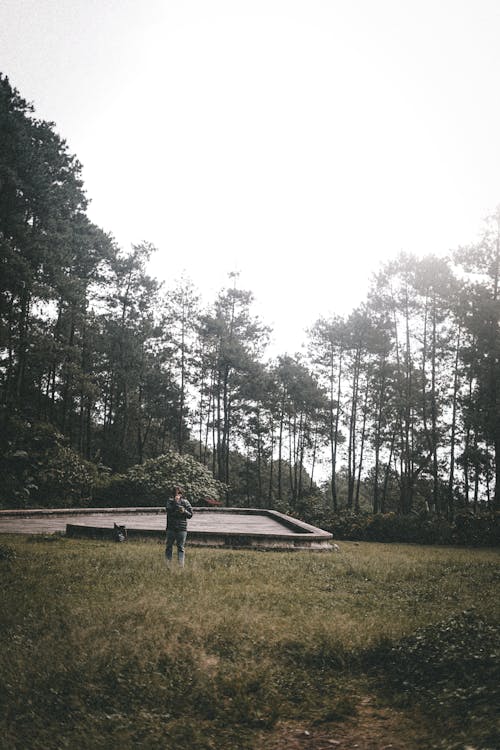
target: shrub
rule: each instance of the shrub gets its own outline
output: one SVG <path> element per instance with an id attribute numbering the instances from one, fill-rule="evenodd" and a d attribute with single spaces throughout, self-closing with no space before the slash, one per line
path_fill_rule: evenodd
<path id="1" fill-rule="evenodd" d="M 500 513 L 495 513 L 479 515 L 465 514 L 460 514 L 455 518 L 454 527 L 454 540 L 456 543 L 470 546 L 477 546 L 481 545 L 496 546 L 500 545 Z"/>
<path id="2" fill-rule="evenodd" d="M 9 426 L 9 439 L 5 441 L 4 452 L 0 462 L 0 502 L 7 507 L 30 507 L 43 506 L 58 507 L 79 505 L 91 495 L 93 486 L 98 476 L 98 469 L 94 464 L 81 458 L 67 443 L 63 435 L 52 426 L 45 423 L 32 423 L 15 418 Z"/>
<path id="3" fill-rule="evenodd" d="M 324 498 L 321 494 L 317 494 L 311 493 L 304 498 L 293 511 L 288 507 L 284 507 L 282 512 L 288 513 L 292 515 L 296 515 L 306 522 L 320 526 L 324 524 L 327 518 L 327 511 Z M 276 502 L 275 503 L 275 510 L 281 510 Z"/>
<path id="4" fill-rule="evenodd" d="M 98 476 L 98 469 L 94 464 L 81 458 L 74 450 L 65 445 L 56 443 L 53 448 L 42 457 L 40 469 L 37 476 L 38 486 L 37 496 L 42 503 L 51 507 L 80 505 L 88 503 Z"/>
<path id="5" fill-rule="evenodd" d="M 226 486 L 214 479 L 210 471 L 192 456 L 180 454 L 173 450 L 169 450 L 162 455 L 132 467 L 125 473 L 103 481 L 96 489 L 95 496 L 97 505 L 136 506 L 154 506 L 163 504 L 171 494 L 174 485 L 180 485 L 187 498 L 195 504 L 212 500 L 218 501 Z"/>
<path id="6" fill-rule="evenodd" d="M 366 541 L 435 544 L 459 544 L 469 546 L 494 546 L 500 544 L 500 513 L 475 516 L 470 514 L 461 514 L 452 523 L 445 518 L 428 514 L 414 515 L 405 515 L 393 513 L 379 514 L 348 514 L 344 513 L 325 519 L 324 526 L 338 539 L 347 539 L 357 541 Z"/>

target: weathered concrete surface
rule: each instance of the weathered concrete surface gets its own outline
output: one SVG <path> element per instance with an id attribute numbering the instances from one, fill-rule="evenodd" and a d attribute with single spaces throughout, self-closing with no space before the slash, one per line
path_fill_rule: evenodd
<path id="1" fill-rule="evenodd" d="M 190 545 L 274 549 L 305 549 L 332 550 L 331 534 L 278 512 L 258 509 L 195 508 L 193 517 L 189 522 L 189 541 Z M 32 534 L 65 532 L 70 536 L 84 536 L 98 538 L 111 538 L 114 523 L 126 525 L 129 537 L 164 538 L 166 521 L 164 508 L 121 508 L 109 509 L 65 509 L 0 512 L 0 533 L 15 533 Z"/>

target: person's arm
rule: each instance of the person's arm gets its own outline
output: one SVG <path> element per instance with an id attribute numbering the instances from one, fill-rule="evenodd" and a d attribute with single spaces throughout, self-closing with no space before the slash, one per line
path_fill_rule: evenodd
<path id="1" fill-rule="evenodd" d="M 183 503 L 185 510 L 185 514 L 187 518 L 192 518 L 193 514 L 193 510 L 191 505 L 187 499 L 183 498 Z"/>

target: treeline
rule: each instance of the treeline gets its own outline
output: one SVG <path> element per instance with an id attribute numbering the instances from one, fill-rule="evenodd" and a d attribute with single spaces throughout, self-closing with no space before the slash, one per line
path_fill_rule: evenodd
<path id="1" fill-rule="evenodd" d="M 153 247 L 145 242 L 126 253 L 88 219 L 80 165 L 50 123 L 40 121 L 4 75 L 0 77 L 0 304 L 1 502 L 30 502 L 45 481 L 47 497 L 52 482 L 71 475 L 83 494 L 86 485 L 172 450 L 195 456 L 226 486 L 226 502 L 271 507 L 298 512 L 325 503 L 332 511 L 370 509 L 373 513 L 427 511 L 451 518 L 460 510 L 500 509 L 499 324 L 498 282 L 500 237 L 500 212 L 486 222 L 481 240 L 473 247 L 459 248 L 449 259 L 402 256 L 385 266 L 374 280 L 367 301 L 346 318 L 320 319 L 311 326 L 303 354 L 266 358 L 269 329 L 252 312 L 252 293 L 239 289 L 234 276 L 209 307 L 202 305 L 196 289 L 185 279 L 166 289 L 146 271 Z"/>

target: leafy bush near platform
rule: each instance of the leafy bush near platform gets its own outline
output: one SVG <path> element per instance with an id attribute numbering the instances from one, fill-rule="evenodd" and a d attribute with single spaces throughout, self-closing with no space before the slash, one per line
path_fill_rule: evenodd
<path id="1" fill-rule="evenodd" d="M 454 523 L 454 539 L 456 543 L 471 546 L 479 546 L 483 545 L 494 546 L 500 545 L 500 513 L 493 513 L 495 514 L 481 515 L 462 514 L 456 517 Z"/>
<path id="2" fill-rule="evenodd" d="M 62 507 L 84 506 L 89 504 L 93 486 L 98 481 L 99 467 L 81 457 L 68 443 L 66 439 L 59 431 L 49 424 L 13 418 L 0 439 L 0 508 Z"/>
<path id="3" fill-rule="evenodd" d="M 468 546 L 500 546 L 500 514 L 496 513 L 481 515 L 461 514 L 452 521 L 442 517 L 430 515 L 402 515 L 394 513 L 368 515 L 356 514 L 341 514 L 324 519 L 324 528 L 332 532 L 336 539 L 342 540 L 434 544 L 456 544 Z"/>
<path id="4" fill-rule="evenodd" d="M 177 485 L 181 486 L 186 497 L 193 503 L 219 499 L 224 490 L 224 484 L 214 479 L 210 470 L 192 456 L 169 450 L 162 455 L 131 467 L 126 473 L 110 477 L 95 490 L 95 504 L 99 506 L 161 506 L 171 494 L 173 486 Z"/>

